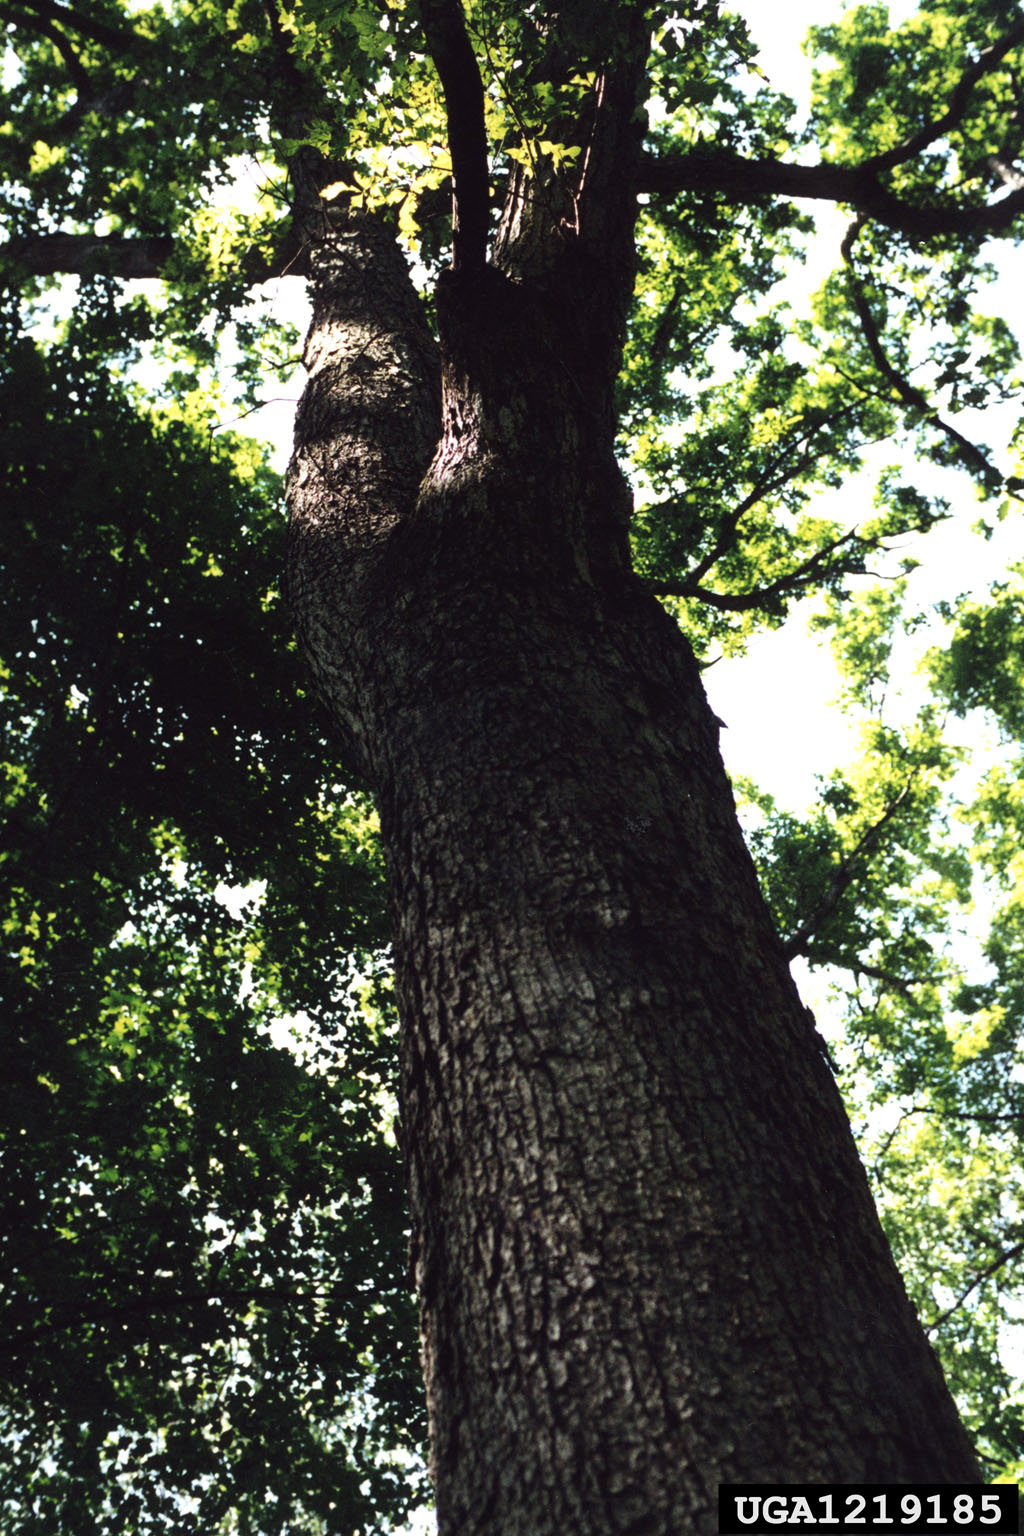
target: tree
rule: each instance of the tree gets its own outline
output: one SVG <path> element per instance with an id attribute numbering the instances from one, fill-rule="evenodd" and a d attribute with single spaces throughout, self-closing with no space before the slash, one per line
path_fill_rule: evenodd
<path id="1" fill-rule="evenodd" d="M 770 816 L 761 838 L 781 941 L 742 836 L 692 646 L 734 642 L 810 590 L 840 594 L 871 553 L 940 519 L 942 507 L 887 472 L 874 517 L 845 529 L 803 510 L 814 491 L 843 477 L 872 441 L 909 429 L 924 455 L 965 468 L 988 497 L 1021 489 L 936 401 L 943 388 L 979 407 L 998 394 L 1016 353 L 1010 331 L 969 308 L 982 244 L 1020 224 L 1016 75 L 1024 27 L 1007 5 L 930 4 L 899 33 L 868 6 L 817 38 L 837 64 L 818 80 L 818 163 L 794 162 L 787 102 L 755 81 L 745 28 L 710 4 L 654 11 L 627 4 L 333 6 L 96 10 L 27 1 L 5 12 L 27 85 L 7 145 L 12 230 L 5 256 L 25 285 L 63 270 L 89 274 L 73 346 L 125 357 L 156 332 L 179 367 L 166 381 L 182 415 L 214 347 L 196 323 L 225 320 L 249 283 L 288 264 L 309 274 L 315 308 L 289 484 L 291 607 L 351 785 L 371 789 L 379 812 L 400 1012 L 401 1105 L 437 1504 L 441 1531 L 705 1531 L 719 1481 L 973 1481 L 976 1460 L 883 1236 L 831 1069 L 785 961 L 852 944 L 848 891 L 872 861 L 884 916 L 882 863 L 921 841 L 945 761 L 933 721 L 905 744 L 875 742 L 892 782 L 879 805 L 864 785 L 834 784 L 820 823 L 804 832 Z M 791 352 L 780 313 L 757 307 L 807 225 L 790 198 L 829 199 L 851 211 L 841 264 Z M 273 216 L 226 223 L 194 205 L 203 178 L 224 177 L 251 135 L 269 136 L 289 176 Z M 894 614 L 877 606 L 875 626 L 837 625 L 864 688 Z M 117 307 L 113 278 L 164 278 L 174 296 L 160 328 L 146 304 Z M 182 838 L 214 868 L 232 804 Z M 707 346 L 718 331 L 730 338 L 732 377 L 716 379 Z M 402 238 L 436 279 L 431 300 L 416 292 Z M 449 267 L 437 204 L 450 176 L 454 218 Z M 931 389 L 916 381 L 921 326 L 930 325 Z M 336 1497 L 305 1511 L 344 1530 Z M 636 514 L 616 449 L 642 492 Z M 309 780 L 282 804 L 316 803 Z M 786 899 L 786 856 L 803 900 Z M 106 400 L 82 408 L 107 430 Z"/>

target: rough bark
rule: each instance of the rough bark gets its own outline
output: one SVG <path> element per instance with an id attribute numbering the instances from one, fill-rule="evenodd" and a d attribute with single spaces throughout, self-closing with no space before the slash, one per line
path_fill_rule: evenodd
<path id="1" fill-rule="evenodd" d="M 388 861 L 402 1032 L 402 1103 L 440 1531 L 464 1536 L 708 1536 L 719 1481 L 976 1481 L 975 1459 L 882 1235 L 836 1087 L 791 980 L 742 839 L 697 666 L 683 636 L 629 569 L 629 495 L 613 456 L 612 385 L 631 264 L 627 189 L 637 149 L 627 73 L 609 80 L 588 141 L 588 184 L 556 197 L 513 184 L 492 266 L 452 275 L 438 291 L 444 390 L 438 421 L 434 351 L 387 233 L 367 218 L 349 223 L 314 263 L 319 288 L 291 480 L 293 597 L 306 645 L 347 747 L 376 791 Z"/>
<path id="2" fill-rule="evenodd" d="M 629 576 L 624 544 L 625 489 L 563 351 L 556 319 L 493 271 L 451 295 L 445 434 L 414 511 L 394 512 L 417 473 L 413 426 L 430 415 L 428 378 L 405 428 L 386 412 L 385 440 L 339 450 L 338 439 L 301 442 L 299 460 L 322 464 L 317 500 L 302 502 L 297 471 L 299 605 L 323 683 L 377 792 L 388 856 L 403 1029 L 403 1104 L 441 1532 L 513 1535 L 709 1532 L 718 1481 L 970 1480 L 976 1469 L 937 1366 L 907 1300 L 879 1227 L 838 1094 L 790 980 L 743 845 L 696 666 L 675 626 Z M 342 377 L 339 363 L 320 363 L 299 427 L 308 434 Z M 362 547 L 331 490 L 337 475 L 366 515 Z M 361 328 L 349 344 L 347 380 L 372 344 Z M 397 466 L 395 493 L 360 482 Z M 342 346 L 334 310 L 321 360 Z"/>

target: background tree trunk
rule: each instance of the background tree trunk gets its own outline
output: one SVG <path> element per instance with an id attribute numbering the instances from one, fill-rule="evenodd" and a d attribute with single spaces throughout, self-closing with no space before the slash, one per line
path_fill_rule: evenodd
<path id="1" fill-rule="evenodd" d="M 379 229 L 364 220 L 343 258 L 324 256 L 292 477 L 293 589 L 308 648 L 335 713 L 377 796 L 388 862 L 402 1031 L 402 1100 L 440 1531 L 464 1536 L 708 1536 L 719 1482 L 977 1480 L 975 1460 L 883 1237 L 837 1090 L 789 975 L 743 842 L 695 659 L 677 628 L 629 571 L 629 495 L 612 453 L 616 307 L 584 241 L 505 242 L 516 280 L 490 267 L 451 276 L 438 291 L 445 403 L 439 445 L 417 495 L 436 406 L 435 364 L 409 290 Z"/>

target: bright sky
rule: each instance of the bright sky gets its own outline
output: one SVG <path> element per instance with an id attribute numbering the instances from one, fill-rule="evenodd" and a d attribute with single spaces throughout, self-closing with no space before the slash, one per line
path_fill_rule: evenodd
<path id="1" fill-rule="evenodd" d="M 809 90 L 812 63 L 803 56 L 802 45 L 811 26 L 827 24 L 838 17 L 845 8 L 834 0 L 783 0 L 779 3 L 771 3 L 767 0 L 732 0 L 728 8 L 746 20 L 751 36 L 759 48 L 758 62 L 775 88 L 782 90 L 801 103 Z M 889 0 L 890 23 L 897 25 L 918 10 L 916 0 Z"/>

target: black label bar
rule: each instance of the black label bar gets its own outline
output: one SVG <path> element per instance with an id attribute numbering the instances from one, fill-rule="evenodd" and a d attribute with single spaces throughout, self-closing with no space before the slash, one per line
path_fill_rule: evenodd
<path id="1" fill-rule="evenodd" d="M 903 1484 L 859 1485 L 736 1484 L 719 1486 L 719 1536 L 766 1536 L 785 1531 L 797 1531 L 806 1536 L 859 1536 L 883 1532 L 890 1536 L 906 1533 L 926 1536 L 1018 1536 L 1018 1488 L 1016 1484 Z"/>

